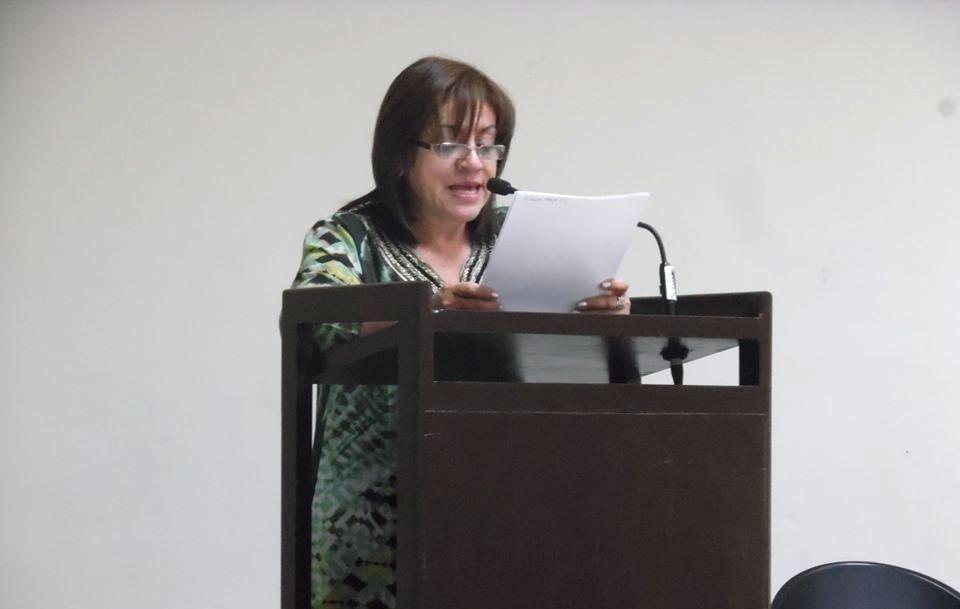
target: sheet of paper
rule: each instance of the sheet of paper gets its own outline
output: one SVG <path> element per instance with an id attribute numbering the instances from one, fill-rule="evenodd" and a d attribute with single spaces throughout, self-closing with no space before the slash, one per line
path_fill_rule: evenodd
<path id="1" fill-rule="evenodd" d="M 602 293 L 598 283 L 616 273 L 631 239 L 640 232 L 636 225 L 641 219 L 649 198 L 647 193 L 599 197 L 582 197 L 520 191 L 513 195 L 514 199 L 483 276 L 482 283 L 495 289 L 500 295 L 505 311 L 572 312 L 579 300 Z"/>

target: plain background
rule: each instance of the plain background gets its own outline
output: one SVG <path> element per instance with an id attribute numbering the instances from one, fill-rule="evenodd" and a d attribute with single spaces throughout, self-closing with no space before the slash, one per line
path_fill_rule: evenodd
<path id="1" fill-rule="evenodd" d="M 648 190 L 654 195 L 648 220 L 661 229 L 684 293 L 770 290 L 775 296 L 772 590 L 803 568 L 832 560 L 861 559 L 903 564 L 960 587 L 960 407 L 956 395 L 960 145 L 960 2 L 894 2 L 459 3 L 315 2 L 1 2 L 0 20 L 0 606 L 11 609 L 277 607 L 279 603 L 279 298 L 298 266 L 302 236 L 313 222 L 371 187 L 369 149 L 376 110 L 391 79 L 417 57 L 436 52 L 472 62 L 503 84 L 517 103 L 519 124 L 506 178 L 531 189 L 589 195 Z M 656 293 L 656 254 L 651 240 L 639 233 L 621 270 L 638 296 Z"/>

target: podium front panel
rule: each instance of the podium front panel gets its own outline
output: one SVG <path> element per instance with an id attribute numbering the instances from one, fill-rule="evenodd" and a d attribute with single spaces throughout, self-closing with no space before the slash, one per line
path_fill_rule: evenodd
<path id="1" fill-rule="evenodd" d="M 522 385 L 447 383 L 434 385 L 430 407 L 423 412 L 420 463 L 420 609 L 527 609 L 531 607 L 625 609 L 629 608 L 712 609 L 765 608 L 767 603 L 769 538 L 767 470 L 768 420 L 761 391 L 756 388 L 654 387 L 542 385 L 532 391 Z"/>

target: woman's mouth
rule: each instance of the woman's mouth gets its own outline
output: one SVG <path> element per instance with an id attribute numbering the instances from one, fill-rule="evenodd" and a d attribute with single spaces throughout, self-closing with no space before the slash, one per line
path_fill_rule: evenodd
<path id="1" fill-rule="evenodd" d="M 459 197 L 472 198 L 479 196 L 482 192 L 482 185 L 479 183 L 461 183 L 450 185 L 448 188 L 453 194 Z"/>

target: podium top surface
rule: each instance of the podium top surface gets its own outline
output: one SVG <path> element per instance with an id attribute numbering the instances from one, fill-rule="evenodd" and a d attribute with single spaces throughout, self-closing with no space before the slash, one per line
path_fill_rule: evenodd
<path id="1" fill-rule="evenodd" d="M 614 337 L 568 334 L 514 334 L 506 336 L 459 332 L 435 334 L 434 346 L 434 379 L 438 381 L 574 383 L 630 382 L 647 375 L 667 369 L 670 365 L 660 354 L 668 343 L 668 337 Z M 397 332 L 392 327 L 331 349 L 320 357 L 312 367 L 314 382 L 322 384 L 392 384 L 396 382 Z M 732 338 L 687 337 L 678 340 L 689 352 L 683 363 L 688 363 L 738 346 L 739 340 Z"/>
<path id="2" fill-rule="evenodd" d="M 425 285 L 405 284 L 286 290 L 281 327 L 329 322 L 398 321 L 396 325 L 313 356 L 307 372 L 318 384 L 395 384 L 399 343 L 412 335 L 399 331 L 404 324 L 417 326 L 419 337 L 433 337 L 434 380 L 586 383 L 625 382 L 669 368 L 669 364 L 660 354 L 671 338 L 689 350 L 686 363 L 738 346 L 742 340 L 763 340 L 770 335 L 771 296 L 766 292 L 686 296 L 678 299 L 676 316 L 659 315 L 660 298 L 631 298 L 631 315 L 561 314 L 550 313 L 431 311 L 426 307 L 430 290 Z"/>

